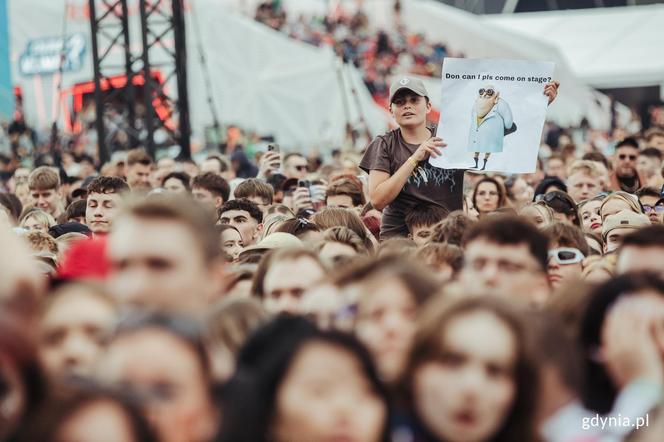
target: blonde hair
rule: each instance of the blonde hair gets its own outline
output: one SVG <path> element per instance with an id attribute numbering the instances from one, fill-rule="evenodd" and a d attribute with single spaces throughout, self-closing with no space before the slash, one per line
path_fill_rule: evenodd
<path id="1" fill-rule="evenodd" d="M 600 177 L 600 172 L 595 162 L 588 160 L 576 160 L 571 164 L 567 170 L 567 175 L 568 177 L 578 172 L 583 172 L 595 178 Z"/>
<path id="2" fill-rule="evenodd" d="M 526 204 L 519 209 L 518 214 L 521 215 L 524 210 L 528 208 L 533 208 L 537 210 L 546 220 L 546 224 L 541 228 L 544 228 L 552 224 L 554 220 L 554 211 L 545 202 L 541 201 L 531 202 Z"/>
<path id="3" fill-rule="evenodd" d="M 36 208 L 32 208 L 25 211 L 21 216 L 19 220 L 20 223 L 20 227 L 25 228 L 25 225 L 30 218 L 34 219 L 41 224 L 48 230 L 48 229 L 56 224 L 54 217 L 48 213 L 40 209 Z"/>
<path id="4" fill-rule="evenodd" d="M 607 196 L 603 201 L 600 207 L 600 214 L 604 220 L 604 216 L 602 215 L 604 206 L 610 201 L 615 200 L 620 200 L 628 204 L 628 205 L 632 211 L 638 214 L 642 214 L 642 211 L 639 203 L 637 197 L 629 193 L 622 191 L 616 191 Z"/>

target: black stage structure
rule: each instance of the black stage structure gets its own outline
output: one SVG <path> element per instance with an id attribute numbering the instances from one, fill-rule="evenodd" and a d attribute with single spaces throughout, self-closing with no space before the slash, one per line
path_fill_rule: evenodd
<path id="1" fill-rule="evenodd" d="M 109 131 L 107 116 L 111 102 L 123 104 L 121 113 L 115 115 L 114 127 L 121 126 L 128 136 L 130 146 L 142 145 L 154 159 L 156 150 L 155 132 L 162 128 L 180 148 L 179 159 L 191 159 L 190 138 L 191 130 L 189 116 L 187 81 L 187 62 L 183 0 L 138 0 L 140 15 L 140 53 L 132 53 L 132 41 L 130 37 L 129 9 L 126 0 L 89 0 L 95 89 L 94 96 L 97 117 L 96 122 L 99 150 L 99 159 L 102 164 L 110 160 Z M 139 79 L 144 110 L 143 115 L 137 115 L 134 105 L 139 94 L 135 79 Z M 126 81 L 123 88 L 112 89 L 110 78 L 118 75 L 125 75 Z M 156 115 L 155 102 L 164 103 L 163 109 L 169 109 L 169 115 Z M 111 54 L 124 53 L 124 64 L 112 63 Z M 176 95 L 169 93 L 165 86 L 174 79 L 177 85 Z M 161 81 L 157 80 L 154 74 L 158 70 L 161 75 Z M 168 121 L 177 121 L 177 126 L 166 124 Z"/>

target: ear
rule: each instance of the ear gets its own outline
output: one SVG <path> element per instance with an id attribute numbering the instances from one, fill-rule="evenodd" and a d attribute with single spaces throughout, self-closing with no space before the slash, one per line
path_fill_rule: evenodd
<path id="1" fill-rule="evenodd" d="M 429 99 L 426 104 L 426 114 L 428 114 L 432 111 L 432 107 L 431 100 Z"/>
<path id="2" fill-rule="evenodd" d="M 260 235 L 263 230 L 264 226 L 263 223 L 259 223 L 255 229 L 252 238 L 255 239 Z"/>
<path id="3" fill-rule="evenodd" d="M 217 196 L 215 199 L 215 208 L 218 209 L 224 204 L 224 200 L 221 196 Z"/>

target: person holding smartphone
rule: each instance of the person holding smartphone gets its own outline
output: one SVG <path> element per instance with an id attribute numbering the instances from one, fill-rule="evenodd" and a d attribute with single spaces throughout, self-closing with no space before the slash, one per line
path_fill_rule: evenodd
<path id="1" fill-rule="evenodd" d="M 446 143 L 440 138 L 435 136 L 437 128 L 427 126 L 427 115 L 431 112 L 432 108 L 427 91 L 422 81 L 413 77 L 403 76 L 398 78 L 391 84 L 389 98 L 390 110 L 399 127 L 383 135 L 379 135 L 369 144 L 359 166 L 369 174 L 369 196 L 373 207 L 383 211 L 380 234 L 381 239 L 397 236 L 408 236 L 408 229 L 405 223 L 405 215 L 417 205 L 436 205 L 450 211 L 463 209 L 463 184 L 464 170 L 451 170 L 433 167 L 428 161 L 429 156 L 437 157 L 442 154 Z M 554 81 L 546 85 L 544 92 L 549 98 L 549 104 L 555 99 L 559 83 Z"/>

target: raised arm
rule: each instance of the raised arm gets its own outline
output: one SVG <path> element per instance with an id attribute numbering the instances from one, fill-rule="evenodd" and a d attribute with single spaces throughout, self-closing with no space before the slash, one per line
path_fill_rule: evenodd
<path id="1" fill-rule="evenodd" d="M 412 156 L 403 164 L 399 168 L 393 175 L 381 170 L 371 170 L 369 174 L 369 195 L 372 206 L 378 210 L 382 210 L 397 197 L 406 183 L 409 177 L 420 161 L 427 159 L 431 154 L 434 158 L 441 154 L 440 148 L 445 146 L 443 139 L 436 137 L 431 137 L 430 139 L 421 144 Z"/>

